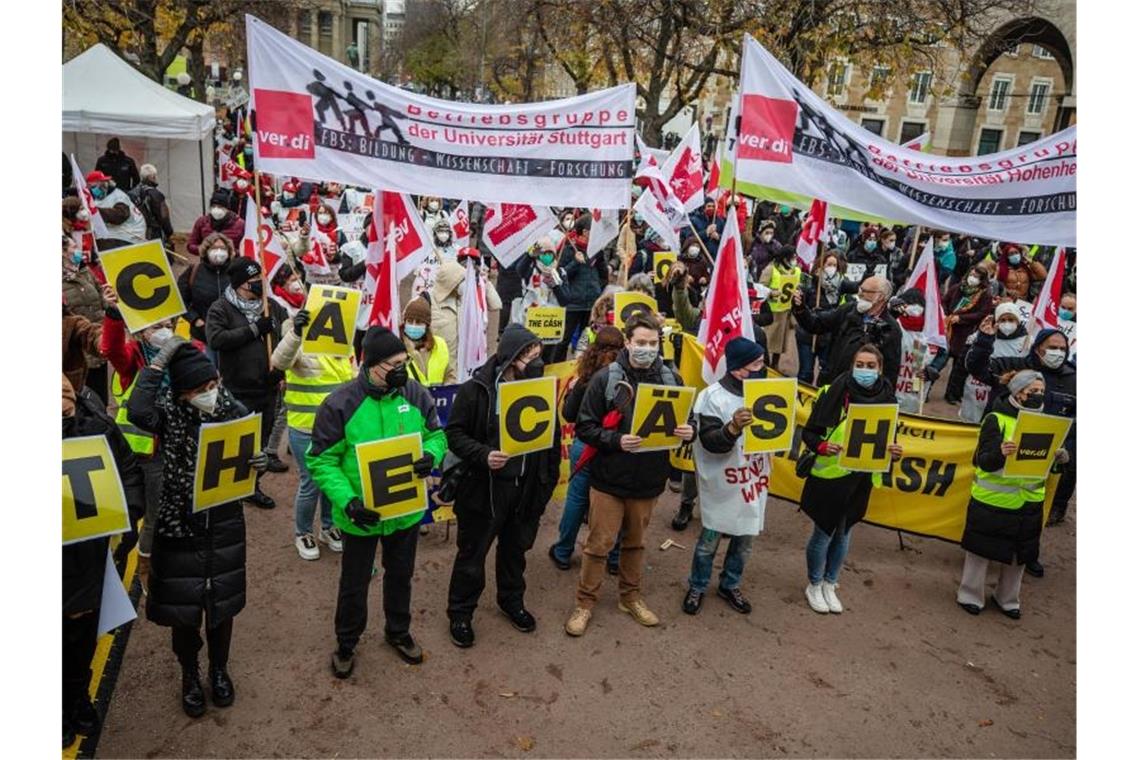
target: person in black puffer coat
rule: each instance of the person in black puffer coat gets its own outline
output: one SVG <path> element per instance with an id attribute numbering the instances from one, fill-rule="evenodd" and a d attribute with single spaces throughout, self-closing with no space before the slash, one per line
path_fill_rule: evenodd
<path id="1" fill-rule="evenodd" d="M 566 360 L 568 347 L 576 330 L 583 329 L 588 325 L 591 308 L 601 293 L 602 288 L 596 270 L 586 256 L 586 251 L 592 216 L 585 214 L 575 222 L 574 234 L 569 235 L 562 249 L 559 265 L 565 273 L 566 279 L 563 290 L 566 300 L 562 305 L 566 308 L 563 337 L 553 352 L 552 362 L 558 362 Z"/>
<path id="2" fill-rule="evenodd" d="M 287 311 L 274 299 L 268 299 L 268 315 L 263 315 L 261 295 L 264 287 L 260 266 L 254 260 L 239 256 L 228 268 L 229 285 L 207 313 L 206 326 L 207 345 L 216 353 L 218 368 L 227 388 L 249 411 L 261 413 L 261 442 L 268 447 L 276 414 L 278 387 L 284 376 L 282 372 L 271 368 L 267 343 L 270 337 L 275 345 L 281 338 L 281 327 L 288 319 Z M 259 483 L 256 491 L 248 500 L 254 507 L 269 509 L 276 507 L 274 500 L 262 491 Z"/>
<path id="3" fill-rule="evenodd" d="M 215 233 L 206 237 L 201 244 L 199 260 L 183 271 L 178 280 L 179 290 L 187 310 L 184 318 L 189 322 L 191 338 L 206 343 L 206 317 L 210 307 L 222 296 L 229 282 L 227 269 L 235 254 L 232 242 L 223 234 Z M 208 350 L 207 355 L 214 359 L 214 353 Z"/>
<path id="4" fill-rule="evenodd" d="M 200 631 L 204 622 L 209 661 L 209 678 L 213 703 L 224 708 L 234 701 L 234 686 L 227 672 L 234 617 L 244 608 L 246 600 L 246 573 L 245 526 L 241 503 L 234 501 L 197 513 L 192 510 L 199 435 L 202 424 L 238 419 L 247 415 L 247 409 L 220 383 L 216 369 L 204 354 L 178 336 L 169 338 L 150 365 L 141 370 L 128 403 L 128 420 L 135 426 L 159 436 L 162 440 L 163 478 L 148 578 L 140 578 L 148 595 L 145 611 L 149 620 L 172 629 L 172 647 L 182 668 L 182 708 L 189 717 L 200 717 L 206 710 L 205 698 L 199 678 L 198 653 L 202 646 Z M 259 473 L 269 464 L 264 452 L 257 452 L 249 463 Z M 169 372 L 169 387 L 159 389 L 165 371 Z"/>
<path id="5" fill-rule="evenodd" d="M 63 747 L 68 747 L 75 741 L 77 732 L 89 736 L 98 732 L 101 721 L 88 696 L 92 673 L 90 666 L 97 644 L 99 615 L 109 543 L 108 536 L 69 544 L 62 547 L 62 717 Z M 63 439 L 102 435 L 106 438 L 119 473 L 132 526 L 142 517 L 145 502 L 142 471 L 127 441 L 114 421 L 106 413 L 106 406 L 89 388 L 82 388 L 78 395 L 65 374 L 62 379 Z"/>

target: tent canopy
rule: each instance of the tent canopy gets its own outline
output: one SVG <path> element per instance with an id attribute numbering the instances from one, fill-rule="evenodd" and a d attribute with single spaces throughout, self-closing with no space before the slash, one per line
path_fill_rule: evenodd
<path id="1" fill-rule="evenodd" d="M 215 124 L 214 108 L 182 96 L 145 76 L 100 43 L 63 65 L 63 131 L 199 141 L 211 134 Z"/>

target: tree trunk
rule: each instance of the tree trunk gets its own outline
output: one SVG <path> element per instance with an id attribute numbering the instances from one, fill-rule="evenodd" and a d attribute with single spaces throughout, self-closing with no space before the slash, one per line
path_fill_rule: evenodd
<path id="1" fill-rule="evenodd" d="M 203 51 L 203 38 L 201 34 L 196 34 L 194 40 L 188 44 L 189 55 L 187 64 L 193 90 L 193 98 L 201 102 L 206 102 L 206 70 Z"/>

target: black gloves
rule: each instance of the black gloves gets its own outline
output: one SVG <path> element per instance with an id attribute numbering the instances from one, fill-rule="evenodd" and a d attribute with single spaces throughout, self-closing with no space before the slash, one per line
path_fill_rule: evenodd
<path id="1" fill-rule="evenodd" d="M 433 468 L 434 460 L 430 454 L 426 454 L 413 463 L 413 470 L 416 476 L 422 479 L 429 477 Z"/>
<path id="2" fill-rule="evenodd" d="M 937 380 L 940 374 L 939 370 L 936 369 L 929 365 L 923 368 L 923 375 L 927 381 L 932 383 Z"/>
<path id="3" fill-rule="evenodd" d="M 277 327 L 277 322 L 272 316 L 260 316 L 254 324 L 259 336 L 264 336 L 275 331 Z"/>
<path id="4" fill-rule="evenodd" d="M 304 328 L 310 323 L 310 314 L 306 309 L 301 309 L 293 317 L 293 333 L 299 337 L 303 335 Z"/>
<path id="5" fill-rule="evenodd" d="M 348 502 L 345 508 L 345 513 L 349 520 L 359 528 L 366 529 L 378 523 L 380 519 L 379 513 L 366 509 L 362 502 L 359 498 L 354 498 Z"/>

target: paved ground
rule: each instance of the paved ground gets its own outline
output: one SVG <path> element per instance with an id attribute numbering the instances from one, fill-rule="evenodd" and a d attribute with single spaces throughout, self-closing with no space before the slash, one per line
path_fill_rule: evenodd
<path id="1" fill-rule="evenodd" d="M 679 611 L 697 525 L 678 535 L 668 526 L 679 497 L 666 491 L 651 521 L 645 591 L 648 604 L 663 618 L 661 627 L 646 630 L 616 610 L 616 580 L 611 577 L 586 637 L 572 640 L 560 629 L 572 607 L 578 557 L 571 572 L 558 571 L 544 555 L 556 532 L 560 504 L 551 504 L 530 557 L 528 605 L 540 622 L 536 634 L 518 634 L 496 610 L 491 588 L 474 620 L 479 641 L 472 650 L 459 650 L 449 643 L 444 600 L 454 548 L 440 525 L 420 541 L 413 596 L 413 630 L 428 655 L 422 667 L 405 666 L 383 642 L 378 583 L 372 595 L 370 627 L 359 646 L 356 674 L 342 683 L 328 672 L 339 557 L 326 551 L 318 562 L 301 562 L 292 547 L 293 473 L 267 477 L 266 487 L 280 505 L 270 513 L 247 509 L 249 604 L 236 621 L 231 667 L 238 695 L 235 705 L 193 721 L 179 710 L 179 670 L 169 647 L 169 631 L 140 619 L 131 637 L 98 752 L 103 757 L 604 756 L 1074 757 L 1076 749 L 1075 506 L 1066 525 L 1046 530 L 1043 542 L 1044 579 L 1025 577 L 1022 621 L 1009 621 L 990 606 L 977 618 L 966 615 L 953 601 L 962 559 L 959 547 L 941 541 L 906 537 L 901 551 L 896 533 L 864 525 L 857 527 L 839 591 L 847 610 L 841 615 L 819 616 L 806 606 L 803 550 L 811 523 L 786 502 L 770 500 L 765 534 L 758 539 L 743 585 L 755 608 L 751 616 L 740 616 L 713 595 L 695 619 Z M 689 550 L 655 548 L 671 536 Z M 934 402 L 934 415 L 951 411 Z"/>

